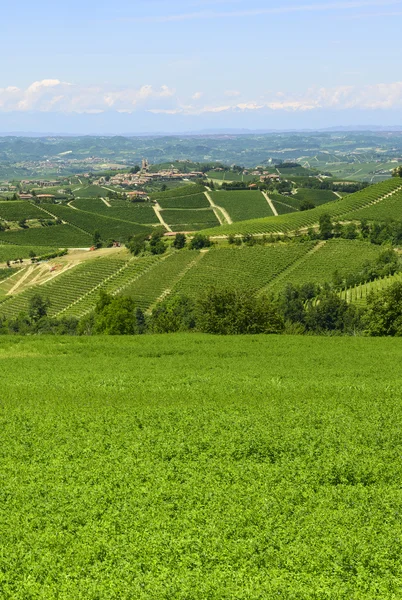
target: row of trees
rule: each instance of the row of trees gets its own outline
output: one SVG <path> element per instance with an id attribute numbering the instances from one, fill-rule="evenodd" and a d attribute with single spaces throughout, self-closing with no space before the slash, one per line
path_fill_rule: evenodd
<path id="1" fill-rule="evenodd" d="M 209 288 L 195 299 L 184 296 L 173 296 L 168 298 L 147 315 L 137 306 L 132 298 L 125 296 L 113 297 L 102 291 L 94 312 L 80 320 L 73 318 L 54 319 L 48 317 L 49 301 L 36 294 L 30 300 L 28 312 L 13 319 L 0 319 L 0 333 L 37 334 L 102 335 L 136 335 L 150 333 L 198 332 L 223 335 L 250 334 L 304 334 L 394 336 L 402 336 L 402 283 L 396 283 L 385 290 L 371 295 L 368 299 L 367 309 L 363 310 L 344 301 L 330 285 L 322 286 L 309 283 L 300 286 L 288 285 L 277 297 L 260 295 L 246 290 Z"/>

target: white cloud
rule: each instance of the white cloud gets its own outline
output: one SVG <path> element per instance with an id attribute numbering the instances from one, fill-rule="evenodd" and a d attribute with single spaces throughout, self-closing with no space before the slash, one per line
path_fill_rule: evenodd
<path id="1" fill-rule="evenodd" d="M 0 88 L 0 112 L 18 111 L 80 113 L 96 114 L 107 111 L 129 114 L 141 110 L 159 114 L 173 115 L 177 114 L 188 115 L 216 114 L 228 112 L 275 111 L 301 112 L 317 110 L 377 109 L 402 109 L 402 81 L 361 86 L 344 85 L 330 88 L 318 87 L 310 88 L 301 93 L 271 92 L 262 97 L 250 98 L 234 90 L 228 90 L 217 95 L 214 102 L 203 101 L 204 93 L 199 91 L 187 96 L 187 101 L 182 102 L 171 87 L 164 85 L 157 87 L 147 84 L 136 87 L 118 88 L 92 85 L 88 86 L 75 85 L 55 79 L 40 80 L 23 89 L 13 86 Z M 239 101 L 238 95 L 245 97 Z"/>
<path id="2" fill-rule="evenodd" d="M 17 111 L 61 112 L 72 113 L 89 113 L 94 114 L 109 110 L 131 112 L 137 108 L 144 107 L 160 102 L 165 102 L 174 97 L 176 91 L 166 85 L 156 88 L 150 85 L 143 85 L 137 88 L 111 89 L 106 89 L 100 86 L 85 86 L 75 85 L 55 79 L 46 79 L 41 81 L 36 81 L 24 89 L 13 86 L 0 88 L 0 111 L 6 112 Z"/>

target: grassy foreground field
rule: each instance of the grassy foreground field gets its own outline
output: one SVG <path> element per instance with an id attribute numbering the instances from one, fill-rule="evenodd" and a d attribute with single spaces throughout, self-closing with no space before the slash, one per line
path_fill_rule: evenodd
<path id="1" fill-rule="evenodd" d="M 402 339 L 384 339 L 271 336 L 224 338 L 193 335 L 123 338 L 0 338 L 1 384 L 1 530 L 0 581 L 2 599 L 50 598 L 95 600 L 136 599 L 204 600 L 209 599 L 389 599 L 402 597 L 401 383 Z"/>

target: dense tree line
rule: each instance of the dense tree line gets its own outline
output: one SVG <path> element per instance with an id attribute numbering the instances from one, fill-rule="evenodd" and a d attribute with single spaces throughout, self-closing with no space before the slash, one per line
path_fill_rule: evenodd
<path id="1" fill-rule="evenodd" d="M 249 290 L 209 288 L 195 298 L 172 295 L 156 306 L 151 314 L 145 314 L 132 298 L 125 296 L 111 296 L 102 291 L 94 311 L 81 319 L 67 317 L 56 319 L 48 316 L 50 302 L 37 294 L 31 298 L 27 312 L 11 319 L 0 318 L 0 333 L 5 334 L 114 335 L 138 335 L 152 333 L 197 332 L 223 335 L 250 334 L 364 335 L 377 336 L 402 336 L 402 283 L 396 283 L 385 290 L 370 295 L 365 310 L 348 303 L 340 297 L 335 288 L 328 284 L 322 286 L 310 283 L 298 286 L 288 284 L 279 295 L 261 295 Z"/>

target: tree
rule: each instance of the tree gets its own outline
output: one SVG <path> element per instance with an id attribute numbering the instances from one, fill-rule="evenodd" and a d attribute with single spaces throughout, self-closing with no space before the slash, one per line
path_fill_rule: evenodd
<path id="1" fill-rule="evenodd" d="M 394 177 L 402 177 L 402 165 L 397 167 L 393 170 L 392 175 Z"/>
<path id="2" fill-rule="evenodd" d="M 223 335 L 236 334 L 280 333 L 284 327 L 284 322 L 276 307 L 267 297 L 257 296 L 251 291 L 209 288 L 198 301 L 196 311 L 197 328 L 200 332 Z"/>
<path id="3" fill-rule="evenodd" d="M 196 249 L 198 250 L 204 248 L 209 247 L 213 244 L 212 243 L 208 236 L 207 236 L 200 234 L 196 234 L 192 239 L 190 243 L 190 249 Z"/>
<path id="4" fill-rule="evenodd" d="M 50 303 L 49 299 L 44 299 L 41 295 L 37 293 L 32 296 L 29 301 L 28 308 L 28 314 L 32 321 L 36 322 L 43 318 L 47 316 L 48 312 L 48 308 L 50 307 Z"/>
<path id="5" fill-rule="evenodd" d="M 402 283 L 398 282 L 383 291 L 374 294 L 370 294 L 367 299 L 368 309 L 366 317 L 367 331 L 371 336 L 402 336 Z"/>
<path id="6" fill-rule="evenodd" d="M 305 200 L 301 202 L 300 207 L 300 211 L 304 211 L 309 210 L 315 208 L 315 204 L 312 202 L 308 200 Z"/>
<path id="7" fill-rule="evenodd" d="M 182 233 L 177 233 L 173 242 L 173 247 L 175 247 L 177 249 L 181 249 L 185 247 L 186 243 L 186 235 Z"/>
<path id="8" fill-rule="evenodd" d="M 95 248 L 99 248 L 102 247 L 101 235 L 99 231 L 97 230 L 96 230 L 93 235 L 93 245 Z"/>
<path id="9" fill-rule="evenodd" d="M 152 312 L 150 327 L 154 333 L 167 333 L 191 330 L 195 328 L 196 321 L 195 318 L 195 306 L 193 301 L 187 297 L 183 296 L 173 296 L 160 303 Z"/>
<path id="10" fill-rule="evenodd" d="M 100 298 L 95 308 L 94 331 L 97 333 L 112 335 L 130 335 L 144 333 L 146 328 L 145 316 L 141 309 L 136 306 L 132 298 L 124 296 L 113 297 L 101 291 Z"/>
<path id="11" fill-rule="evenodd" d="M 330 215 L 327 213 L 320 215 L 319 222 L 319 234 L 321 239 L 326 240 L 332 237 L 333 227 Z"/>
<path id="12" fill-rule="evenodd" d="M 156 228 L 153 232 L 151 236 L 149 244 L 150 246 L 150 250 L 152 254 L 157 255 L 163 254 L 166 250 L 166 245 L 163 239 L 165 229 L 161 228 Z"/>

